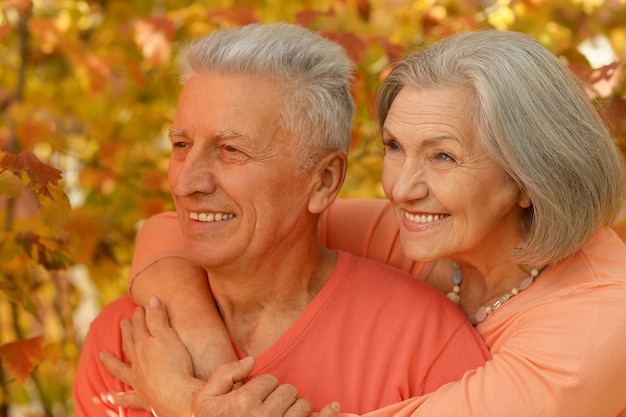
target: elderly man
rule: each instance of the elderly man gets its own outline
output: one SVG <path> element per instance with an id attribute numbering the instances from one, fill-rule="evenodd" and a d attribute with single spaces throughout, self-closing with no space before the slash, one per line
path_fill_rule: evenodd
<path id="1" fill-rule="evenodd" d="M 341 48 L 314 33 L 291 24 L 252 25 L 214 32 L 184 50 L 181 77 L 183 86 L 170 132 L 172 146 L 169 180 L 187 256 L 206 270 L 214 298 L 238 357 L 255 356 L 256 362 L 249 385 L 262 373 L 271 373 L 282 383 L 294 384 L 312 402 L 314 411 L 333 400 L 339 400 L 344 411 L 361 413 L 428 392 L 482 364 L 488 356 L 485 346 L 459 310 L 433 289 L 403 273 L 368 260 L 328 250 L 319 243 L 317 229 L 319 216 L 336 197 L 344 178 L 353 110 L 349 89 L 351 63 Z M 85 344 L 75 382 L 76 417 L 128 415 L 102 398 L 109 392 L 128 389 L 107 372 L 97 357 L 104 350 L 123 358 L 122 335 L 117 329 L 120 319 L 132 317 L 135 307 L 127 296 L 107 306 L 92 325 Z M 188 397 L 167 414 L 192 415 Z M 156 374 L 158 365 L 138 361 L 136 366 Z M 129 415 L 150 415 L 147 411 L 131 410 Z M 127 323 L 124 332 L 127 339 L 133 340 Z M 173 390 L 195 391 L 178 386 Z"/>

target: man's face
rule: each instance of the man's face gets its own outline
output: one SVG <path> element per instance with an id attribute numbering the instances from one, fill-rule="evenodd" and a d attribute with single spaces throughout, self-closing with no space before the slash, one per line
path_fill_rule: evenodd
<path id="1" fill-rule="evenodd" d="M 184 85 L 178 102 L 177 113 L 170 132 L 172 147 L 169 170 L 169 182 L 189 257 L 207 269 L 227 266 L 235 262 L 253 265 L 266 259 L 298 235 L 298 227 L 306 212 L 311 183 L 310 176 L 298 170 L 295 145 L 290 135 L 282 131 L 279 125 L 279 112 L 281 108 L 281 84 L 270 80 L 240 75 L 233 76 L 210 72 L 195 75 Z"/>

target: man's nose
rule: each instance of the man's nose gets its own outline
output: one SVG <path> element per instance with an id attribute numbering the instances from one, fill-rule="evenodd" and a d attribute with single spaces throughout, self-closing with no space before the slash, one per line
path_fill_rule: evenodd
<path id="1" fill-rule="evenodd" d="M 182 162 L 171 158 L 169 170 L 170 184 L 173 194 L 177 196 L 185 196 L 197 193 L 211 193 L 215 191 L 216 187 L 216 181 L 214 169 L 215 162 L 207 152 L 201 152 L 195 149 L 193 149 Z"/>

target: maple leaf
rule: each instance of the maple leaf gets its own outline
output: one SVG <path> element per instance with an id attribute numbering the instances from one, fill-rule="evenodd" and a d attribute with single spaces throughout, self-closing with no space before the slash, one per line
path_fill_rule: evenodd
<path id="1" fill-rule="evenodd" d="M 41 206 L 39 216 L 48 229 L 55 237 L 59 237 L 62 233 L 70 215 L 71 207 L 69 200 L 62 187 L 56 184 L 52 184 L 47 187 L 52 199 L 40 199 Z"/>
<path id="2" fill-rule="evenodd" d="M 43 358 L 42 354 L 43 336 L 39 336 L 30 339 L 20 340 L 6 344 L 0 347 L 0 356 L 5 367 L 11 371 L 20 383 L 24 383 L 37 364 L 41 362 Z"/>
<path id="3" fill-rule="evenodd" d="M 48 188 L 49 185 L 56 185 L 62 179 L 61 171 L 43 163 L 30 151 L 23 151 L 16 155 L 9 153 L 0 153 L 0 169 L 5 169 L 18 174 L 26 173 L 31 181 L 33 191 L 52 199 L 52 196 Z"/>
<path id="4" fill-rule="evenodd" d="M 16 235 L 15 242 L 22 247 L 25 253 L 32 259 L 43 266 L 48 270 L 58 270 L 65 269 L 72 264 L 71 259 L 68 255 L 58 248 L 58 242 L 55 240 L 47 239 L 30 232 L 21 232 Z"/>

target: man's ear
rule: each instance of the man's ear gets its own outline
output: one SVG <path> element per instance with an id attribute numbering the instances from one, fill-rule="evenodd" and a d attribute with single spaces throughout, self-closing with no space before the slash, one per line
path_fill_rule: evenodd
<path id="1" fill-rule="evenodd" d="M 313 177 L 312 182 L 312 192 L 308 207 L 309 212 L 316 214 L 323 212 L 335 199 L 344 181 L 347 167 L 347 157 L 345 153 L 337 151 L 326 156 L 319 161 L 312 173 Z"/>

